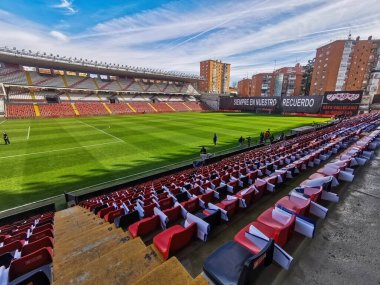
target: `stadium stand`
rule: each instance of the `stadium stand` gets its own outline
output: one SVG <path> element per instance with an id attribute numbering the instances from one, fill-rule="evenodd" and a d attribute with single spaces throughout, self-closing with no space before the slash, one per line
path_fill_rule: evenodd
<path id="1" fill-rule="evenodd" d="M 33 104 L 7 104 L 6 107 L 6 114 L 8 118 L 32 118 L 36 116 Z"/>
<path id="2" fill-rule="evenodd" d="M 75 116 L 75 114 L 71 104 L 63 103 L 61 104 L 39 104 L 40 116 L 43 117 L 70 117 Z"/>
<path id="3" fill-rule="evenodd" d="M 84 200 L 79 205 L 56 213 L 47 213 L 0 226 L 0 280 L 14 284 L 30 282 L 36 284 L 116 284 L 125 279 L 132 284 L 155 284 L 154 276 L 160 276 L 160 284 L 208 284 L 203 276 L 191 277 L 173 255 L 197 238 L 204 242 L 221 221 L 228 226 L 236 213 L 257 202 L 264 193 L 269 194 L 278 190 L 282 183 L 307 170 L 324 163 L 322 167 L 318 169 L 297 187 L 235 234 L 234 240 L 223 245 L 206 258 L 203 268 L 205 275 L 216 284 L 246 284 L 273 262 L 288 270 L 293 258 L 281 248 L 298 233 L 309 238 L 315 236 L 315 224 L 309 221 L 311 217 L 326 218 L 327 209 L 319 204 L 321 200 L 339 202 L 339 196 L 333 191 L 340 182 L 351 182 L 355 174 L 354 168 L 365 165 L 373 156 L 374 150 L 380 146 L 380 130 L 375 130 L 379 125 L 380 113 L 355 117 L 321 130 L 228 157 L 218 162 L 195 169 L 183 170 L 177 173 L 133 186 L 120 188 L 113 192 Z M 153 244 L 145 245 L 139 236 L 153 234 Z M 182 219 L 182 225 L 171 223 Z M 271 182 L 271 177 L 276 177 L 276 185 Z M 229 209 L 226 205 L 235 205 Z"/>
<path id="4" fill-rule="evenodd" d="M 186 112 L 193 111 L 197 112 L 210 110 L 207 106 L 200 102 L 192 95 L 200 95 L 189 82 L 176 82 L 160 80 L 150 80 L 139 78 L 127 77 L 107 76 L 87 73 L 56 71 L 49 69 L 41 69 L 37 67 L 26 67 L 15 64 L 0 63 L 0 82 L 4 84 L 5 90 L 5 115 L 10 118 L 86 116 L 153 113 L 162 112 Z M 74 103 L 77 109 L 76 111 L 69 105 L 61 102 Z M 55 105 L 45 105 L 40 103 L 55 103 Z M 94 104 L 101 102 L 107 105 Z M 63 104 L 62 106 L 56 104 Z"/>

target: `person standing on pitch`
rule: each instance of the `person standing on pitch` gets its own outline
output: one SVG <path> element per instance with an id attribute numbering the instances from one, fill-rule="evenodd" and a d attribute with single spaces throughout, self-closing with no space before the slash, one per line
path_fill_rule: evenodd
<path id="1" fill-rule="evenodd" d="M 216 145 L 217 141 L 218 138 L 216 133 L 214 133 L 213 140 L 214 145 Z"/>
<path id="2" fill-rule="evenodd" d="M 251 145 L 252 139 L 250 136 L 247 138 L 247 142 L 249 148 Z"/>
<path id="3" fill-rule="evenodd" d="M 3 132 L 3 137 L 5 144 L 6 145 L 10 144 L 10 141 L 8 136 L 6 132 Z"/>

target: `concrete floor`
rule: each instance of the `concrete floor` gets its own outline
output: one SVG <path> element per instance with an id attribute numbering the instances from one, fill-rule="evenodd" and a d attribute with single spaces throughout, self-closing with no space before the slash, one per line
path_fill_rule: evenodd
<path id="1" fill-rule="evenodd" d="M 330 209 L 326 220 L 318 220 L 316 235 L 312 240 L 297 234 L 283 248 L 294 257 L 294 264 L 289 271 L 282 270 L 279 266 L 273 264 L 266 269 L 259 277 L 255 284 L 380 284 L 380 225 L 378 220 L 380 201 L 380 152 L 368 165 L 355 171 L 356 176 L 353 183 L 343 183 L 337 188 L 341 199 L 338 204 L 326 203 L 321 203 Z M 297 178 L 287 182 L 279 187 L 276 193 L 266 195 L 259 201 L 248 209 L 235 215 L 231 221 L 218 227 L 211 235 L 206 243 L 196 240 L 176 255 L 181 262 L 193 277 L 201 273 L 204 261 L 210 253 L 226 242 L 233 239 L 235 234 L 278 200 L 317 170 L 321 165 L 300 174 Z"/>

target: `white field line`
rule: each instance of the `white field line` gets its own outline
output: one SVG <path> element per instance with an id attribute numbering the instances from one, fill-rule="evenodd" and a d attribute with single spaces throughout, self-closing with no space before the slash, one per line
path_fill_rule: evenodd
<path id="1" fill-rule="evenodd" d="M 27 140 L 29 140 L 30 135 L 30 131 L 31 127 L 29 125 L 27 136 Z"/>
<path id="2" fill-rule="evenodd" d="M 117 142 L 106 142 L 108 143 L 104 143 L 89 145 L 81 146 L 68 148 L 52 150 L 48 151 L 44 151 L 31 153 L 14 155 L 0 157 L 0 159 L 14 158 L 17 157 L 29 156 L 34 155 L 51 153 L 64 151 L 77 149 L 84 148 L 88 148 L 92 147 L 105 145 L 110 144 L 119 143 Z"/>
<path id="3" fill-rule="evenodd" d="M 0 121 L 0 125 L 6 122 L 6 120 L 5 120 L 1 122 Z"/>
<path id="4" fill-rule="evenodd" d="M 117 141 L 125 143 L 125 141 L 117 137 L 102 130 L 96 127 L 91 125 L 79 120 L 76 120 L 83 124 L 90 127 L 107 135 L 117 140 Z"/>

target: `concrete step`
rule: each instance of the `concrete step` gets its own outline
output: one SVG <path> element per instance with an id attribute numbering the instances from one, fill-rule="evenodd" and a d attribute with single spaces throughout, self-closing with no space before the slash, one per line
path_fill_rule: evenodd
<path id="1" fill-rule="evenodd" d="M 87 264 L 83 264 L 76 270 L 69 272 L 60 278 L 55 280 L 53 284 L 63 285 L 70 284 L 74 285 L 79 284 L 94 285 L 92 284 L 102 285 L 111 284 L 115 285 L 134 284 L 138 280 L 163 262 L 162 258 L 149 246 L 142 249 L 134 246 L 135 239 L 125 244 L 124 250 L 121 250 L 119 247 L 100 257 Z"/>
<path id="2" fill-rule="evenodd" d="M 188 285 L 193 283 L 193 279 L 190 275 L 178 260 L 176 257 L 171 257 L 171 258 L 155 268 L 151 271 L 146 274 L 141 278 L 133 284 L 136 285 L 162 285 L 175 284 Z"/>

